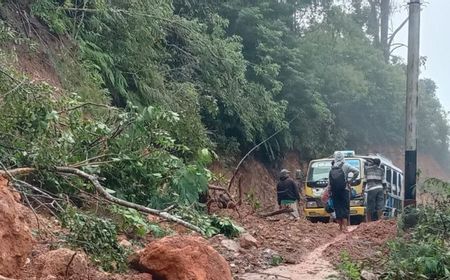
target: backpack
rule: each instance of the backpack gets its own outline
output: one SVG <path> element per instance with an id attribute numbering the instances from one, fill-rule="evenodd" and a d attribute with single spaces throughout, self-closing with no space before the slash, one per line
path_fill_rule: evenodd
<path id="1" fill-rule="evenodd" d="M 346 181 L 345 174 L 341 166 L 333 166 L 331 170 L 330 171 L 329 176 L 330 184 L 332 192 L 339 192 L 345 190 L 346 186 Z"/>

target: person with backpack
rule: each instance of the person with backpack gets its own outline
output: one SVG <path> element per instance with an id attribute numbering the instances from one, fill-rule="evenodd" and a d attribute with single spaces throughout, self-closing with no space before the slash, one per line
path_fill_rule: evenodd
<path id="1" fill-rule="evenodd" d="M 298 206 L 297 205 L 300 198 L 299 190 L 297 185 L 294 180 L 290 178 L 289 173 L 290 173 L 287 169 L 283 169 L 280 173 L 280 180 L 277 185 L 277 199 L 279 207 L 288 207 L 293 210 L 292 215 L 297 221 L 299 218 Z"/>
<path id="2" fill-rule="evenodd" d="M 335 155 L 334 160 L 332 163 L 332 167 L 329 173 L 329 185 L 331 193 L 331 196 L 336 217 L 335 219 L 338 223 L 341 231 L 347 231 L 347 220 L 349 216 L 350 212 L 350 190 L 348 186 L 348 176 L 351 171 L 354 175 L 350 181 L 354 181 L 359 175 L 359 170 L 356 168 L 346 163 L 344 156 L 341 152 L 336 152 Z"/>
<path id="3" fill-rule="evenodd" d="M 381 163 L 380 158 L 368 159 L 364 171 L 366 180 L 365 191 L 367 195 L 367 200 L 366 204 L 367 210 L 367 222 L 375 221 L 381 218 L 383 210 L 385 203 L 384 190 L 387 184 L 385 179 L 384 172 L 384 168 L 380 167 Z"/>

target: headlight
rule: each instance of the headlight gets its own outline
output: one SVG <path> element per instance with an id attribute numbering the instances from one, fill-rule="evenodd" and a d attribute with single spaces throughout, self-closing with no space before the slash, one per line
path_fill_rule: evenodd
<path id="1" fill-rule="evenodd" d="M 351 200 L 350 202 L 350 206 L 362 206 L 364 205 L 364 201 L 362 200 Z"/>
<path id="2" fill-rule="evenodd" d="M 317 207 L 317 202 L 313 201 L 309 201 L 311 202 L 307 202 L 307 208 L 313 208 Z"/>

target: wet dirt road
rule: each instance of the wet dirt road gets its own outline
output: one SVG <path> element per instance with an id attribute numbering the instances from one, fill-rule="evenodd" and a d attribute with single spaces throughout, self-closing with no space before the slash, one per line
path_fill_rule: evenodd
<path id="1" fill-rule="evenodd" d="M 240 276 L 240 279 L 251 280 L 269 280 L 276 279 L 307 280 L 305 279 L 312 280 L 337 279 L 338 272 L 334 268 L 330 262 L 325 259 L 322 254 L 327 248 L 331 244 L 341 241 L 346 238 L 347 234 L 346 233 L 342 233 L 329 242 L 318 247 L 305 256 L 304 261 L 295 265 L 291 265 L 279 266 L 255 273 L 250 273 Z M 357 228 L 355 226 L 348 227 L 350 232 Z"/>

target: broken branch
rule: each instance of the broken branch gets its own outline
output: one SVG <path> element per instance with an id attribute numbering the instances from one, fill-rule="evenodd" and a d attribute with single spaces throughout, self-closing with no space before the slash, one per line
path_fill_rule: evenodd
<path id="1" fill-rule="evenodd" d="M 268 217 L 277 215 L 286 213 L 290 213 L 293 212 L 293 209 L 289 208 L 285 208 L 271 212 L 263 214 L 260 214 L 261 217 Z"/>
<path id="2" fill-rule="evenodd" d="M 97 177 L 84 172 L 78 169 L 71 167 L 56 167 L 54 169 L 57 173 L 70 174 L 83 178 L 89 181 L 95 188 L 97 192 L 109 202 L 129 208 L 135 209 L 142 212 L 154 215 L 159 216 L 169 221 L 177 223 L 185 227 L 200 233 L 203 233 L 200 228 L 177 217 L 170 214 L 164 211 L 159 210 L 150 208 L 137 204 L 124 200 L 117 198 L 108 193 L 105 189 L 100 183 Z M 17 180 L 12 175 L 23 175 L 31 173 L 37 170 L 34 168 L 21 168 L 17 169 L 0 171 L 0 175 L 5 175 L 13 180 Z"/>

